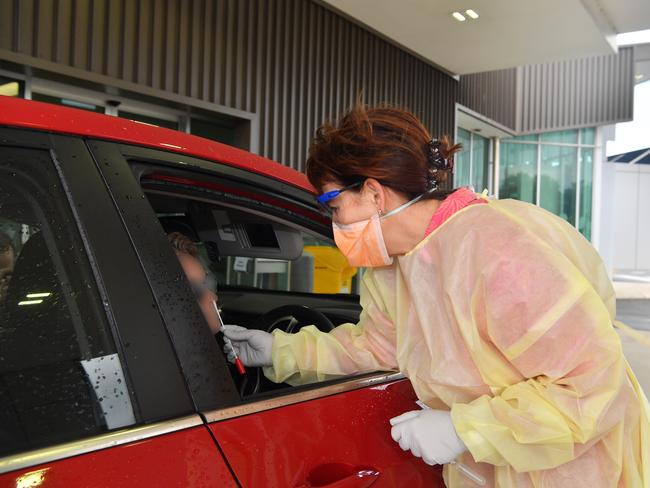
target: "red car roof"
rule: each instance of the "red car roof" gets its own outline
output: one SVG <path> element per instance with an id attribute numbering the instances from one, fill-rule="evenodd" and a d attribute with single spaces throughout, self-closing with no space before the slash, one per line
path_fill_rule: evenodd
<path id="1" fill-rule="evenodd" d="M 13 97 L 0 96 L 0 126 L 17 127 L 117 141 L 129 144 L 135 144 L 198 157 L 246 169 L 313 192 L 313 188 L 309 183 L 305 175 L 284 165 L 233 147 L 210 140 L 172 130 L 125 119 L 57 105 L 26 100 Z"/>

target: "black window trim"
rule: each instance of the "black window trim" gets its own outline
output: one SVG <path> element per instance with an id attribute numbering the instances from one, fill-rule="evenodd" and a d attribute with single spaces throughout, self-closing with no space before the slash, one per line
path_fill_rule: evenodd
<path id="1" fill-rule="evenodd" d="M 183 374 L 197 411 L 239 404 L 239 397 L 222 351 L 206 326 L 204 319 L 188 285 L 181 267 L 148 202 L 122 151 L 122 147 L 130 147 L 107 141 L 91 139 L 87 143 L 120 215 L 148 282 L 174 348 L 180 370 Z"/>

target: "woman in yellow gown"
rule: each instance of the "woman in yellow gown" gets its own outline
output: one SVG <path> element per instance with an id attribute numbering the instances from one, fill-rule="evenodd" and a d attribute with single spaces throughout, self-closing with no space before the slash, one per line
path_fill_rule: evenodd
<path id="1" fill-rule="evenodd" d="M 353 266 L 366 266 L 361 293 L 362 313 L 358 324 L 344 324 L 327 334 L 310 325 L 294 335 L 275 330 L 274 334 L 234 327 L 226 331 L 246 363 L 265 366 L 265 375 L 275 381 L 299 384 L 368 371 L 399 370 L 410 379 L 418 397 L 431 409 L 411 412 L 393 420 L 392 435 L 399 445 L 432 465 L 460 461 L 494 487 L 650 487 L 650 415 L 647 401 L 623 355 L 615 328 L 615 293 L 596 249 L 567 222 L 533 205 L 512 200 L 491 200 L 464 189 L 446 193 L 436 188 L 451 173 L 453 154 L 459 147 L 432 140 L 420 121 L 408 112 L 392 107 L 365 108 L 357 105 L 336 126 L 322 125 L 310 149 L 307 175 L 332 213 L 335 242 Z M 449 487 L 476 486 L 457 470 L 444 469 L 445 481 Z"/>

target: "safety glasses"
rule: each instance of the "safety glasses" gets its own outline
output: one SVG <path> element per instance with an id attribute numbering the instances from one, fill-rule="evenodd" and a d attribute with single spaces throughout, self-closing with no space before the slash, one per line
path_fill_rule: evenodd
<path id="1" fill-rule="evenodd" d="M 343 192 L 360 186 L 363 184 L 363 180 L 349 185 L 345 186 L 339 189 L 330 191 L 317 196 L 316 199 L 322 212 L 326 215 L 331 216 L 332 211 L 328 203 L 329 202 L 340 195 Z"/>

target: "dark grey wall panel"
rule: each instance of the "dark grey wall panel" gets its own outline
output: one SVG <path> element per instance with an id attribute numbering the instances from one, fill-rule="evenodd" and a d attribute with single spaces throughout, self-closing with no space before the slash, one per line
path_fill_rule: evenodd
<path id="1" fill-rule="evenodd" d="M 516 93 L 517 85 L 517 69 L 508 69 L 461 76 L 459 88 L 459 103 L 509 128 L 514 129 L 516 125 L 517 115 Z"/>
<path id="2" fill-rule="evenodd" d="M 421 117 L 434 135 L 454 133 L 454 105 L 457 98 L 458 82 L 438 70 L 318 4 L 304 0 L 0 0 L 0 48 L 21 54 L 183 96 L 257 114 L 259 119 L 259 149 L 261 154 L 302 170 L 309 142 L 319 123 L 334 118 L 353 103 L 360 91 L 368 103 L 389 102 L 408 107 Z"/>
<path id="3" fill-rule="evenodd" d="M 561 128 L 603 125 L 632 119 L 633 114 L 634 66 L 634 51 L 632 47 L 620 49 L 618 54 L 520 67 L 518 71 L 518 88 L 520 92 L 520 102 L 516 129 L 520 132 L 534 132 Z"/>
<path id="4" fill-rule="evenodd" d="M 568 128 L 604 125 L 633 119 L 634 70 L 634 50 L 630 47 L 620 49 L 618 54 L 526 66 L 511 69 L 461 76 L 458 101 L 467 107 L 519 132 L 538 132 Z"/>

